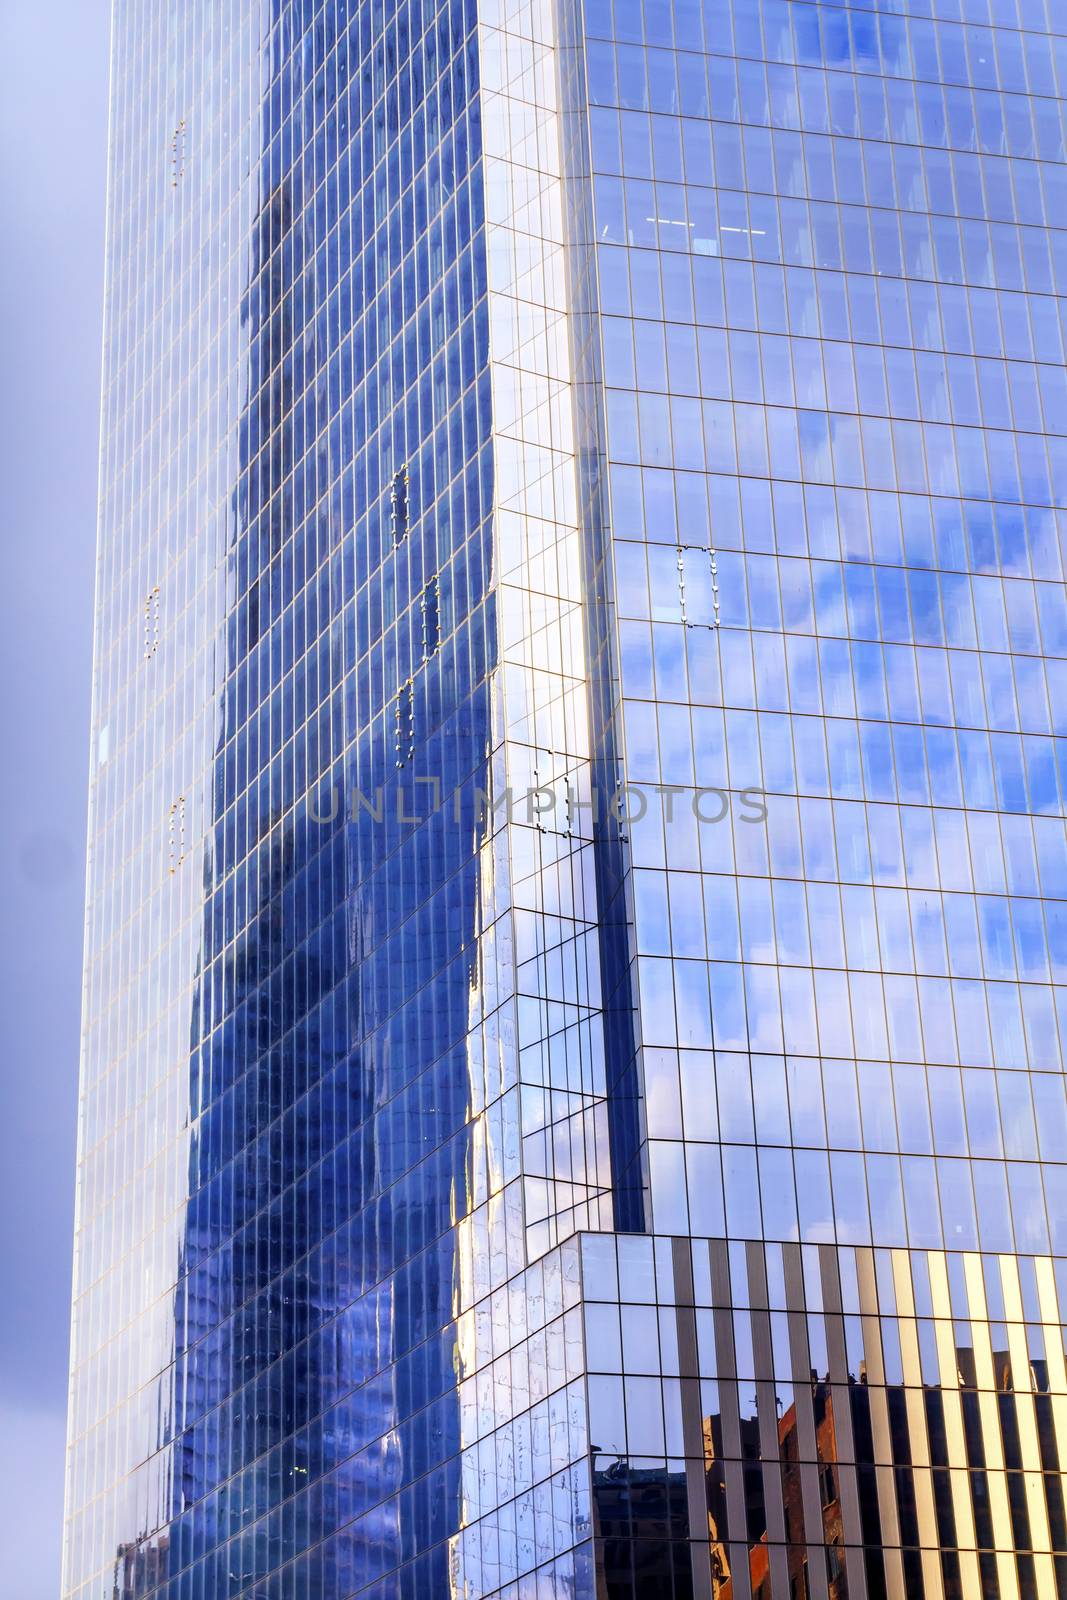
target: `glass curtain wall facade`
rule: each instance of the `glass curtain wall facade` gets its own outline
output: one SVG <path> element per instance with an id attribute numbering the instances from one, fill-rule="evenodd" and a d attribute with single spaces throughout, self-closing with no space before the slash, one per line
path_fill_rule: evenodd
<path id="1" fill-rule="evenodd" d="M 1037 1599 L 1067 1595 L 1067 1079 L 1067 228 L 1067 25 L 1054 0 L 347 0 L 152 4 L 114 8 L 109 246 L 85 1000 L 64 1591 L 67 1600 L 578 1600 Z"/>
<path id="2" fill-rule="evenodd" d="M 568 145 L 587 536 L 602 760 L 656 798 L 602 847 L 607 930 L 605 994 L 634 993 L 633 1028 L 608 1026 L 623 1165 L 640 1171 L 642 1206 L 621 1224 L 675 1237 L 674 1273 L 655 1256 L 661 1361 L 657 1376 L 652 1291 L 623 1290 L 635 1255 L 653 1272 L 650 1244 L 618 1239 L 622 1315 L 585 1280 L 589 1341 L 593 1483 L 609 1593 L 646 1592 L 642 1545 L 685 1516 L 686 1485 L 669 1460 L 704 1448 L 706 1485 L 688 1483 L 689 1537 L 711 1538 L 711 1593 L 1005 1596 L 1066 1593 L 1062 1409 L 1067 1174 L 1064 1167 L 1064 558 L 1067 496 L 1063 203 L 1067 20 L 1038 0 L 917 0 L 850 7 L 777 0 L 632 5 L 588 0 L 567 35 Z M 644 1521 L 643 1494 L 665 1470 L 668 1486 Z M 693 1592 L 709 1594 L 704 1554 L 693 1549 Z M 596 1242 L 609 1286 L 614 1243 Z"/>

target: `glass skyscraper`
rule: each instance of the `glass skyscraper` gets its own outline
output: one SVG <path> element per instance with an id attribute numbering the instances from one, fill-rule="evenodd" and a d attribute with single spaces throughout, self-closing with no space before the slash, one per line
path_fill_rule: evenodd
<path id="1" fill-rule="evenodd" d="M 1067 1593 L 1067 9 L 1060 0 L 151 0 L 114 6 L 104 425 L 64 1600 L 1063 1600 Z"/>

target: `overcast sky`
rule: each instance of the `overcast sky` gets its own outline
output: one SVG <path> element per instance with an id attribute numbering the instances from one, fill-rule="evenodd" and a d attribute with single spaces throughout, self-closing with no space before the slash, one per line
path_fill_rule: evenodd
<path id="1" fill-rule="evenodd" d="M 3 736 L 0 794 L 0 1471 L 0 1590 L 14 1600 L 55 1600 L 59 1593 L 64 1432 L 72 1225 L 100 368 L 109 7 L 100 0 L 0 0 L 0 56 L 6 68 L 0 101 L 0 198 L 4 223 L 0 244 L 0 726 Z"/>

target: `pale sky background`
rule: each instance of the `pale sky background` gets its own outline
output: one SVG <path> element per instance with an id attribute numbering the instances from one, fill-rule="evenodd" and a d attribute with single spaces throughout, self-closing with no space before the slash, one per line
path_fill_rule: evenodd
<path id="1" fill-rule="evenodd" d="M 12 1600 L 56 1600 L 59 1593 L 78 1047 L 101 338 L 109 9 L 103 0 L 0 0 L 0 55 L 6 70 L 0 118 L 0 723 L 3 738 L 0 792 L 0 1593 Z"/>

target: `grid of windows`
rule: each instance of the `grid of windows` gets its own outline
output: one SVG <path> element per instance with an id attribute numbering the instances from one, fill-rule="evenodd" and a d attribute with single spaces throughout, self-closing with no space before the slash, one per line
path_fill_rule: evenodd
<path id="1" fill-rule="evenodd" d="M 715 1597 L 844 1596 L 1036 1596 L 1062 1593 L 1065 1525 L 1062 1430 L 1057 1420 L 1064 1386 L 1063 1324 L 1067 1298 L 1064 1262 L 1038 1257 L 753 1241 L 585 1236 L 582 1255 L 582 1296 L 587 1350 L 594 1531 L 604 1594 L 680 1593 Z"/>
<path id="2" fill-rule="evenodd" d="M 1067 1369 L 1067 376 L 1067 26 L 1048 0 L 642 0 L 201 0 L 117 15 L 92 823 L 64 1594 L 71 1600 L 601 1599 L 1030 1600 L 1067 1592 Z"/>
<path id="3" fill-rule="evenodd" d="M 1064 1168 L 1039 1162 L 1031 1099 L 1048 1106 L 1050 1155 L 1062 1109 L 1062 908 L 1067 872 L 1062 786 L 1065 680 L 1063 371 L 1054 194 L 1064 172 L 1060 136 L 1022 148 L 1021 121 L 1046 112 L 1061 127 L 1057 79 L 1062 51 L 1054 36 L 850 12 L 807 4 L 733 7 L 706 35 L 698 7 L 651 8 L 643 27 L 637 8 L 587 7 L 585 53 L 622 740 L 627 780 L 670 794 L 631 819 L 630 886 L 644 1056 L 652 1222 L 671 1231 L 711 1231 L 724 1227 L 723 1182 L 742 1231 L 761 1228 L 759 1184 L 780 1196 L 774 1230 L 796 1230 L 799 1204 L 832 1218 L 843 1238 L 910 1239 L 997 1248 L 1063 1249 Z M 787 1085 L 834 1110 L 814 1138 L 789 1119 Z M 761 1149 L 717 1151 L 741 1126 L 748 1145 L 829 1145 L 834 1161 Z M 990 104 L 968 122 L 952 115 L 954 97 L 982 92 Z M 758 792 L 767 822 L 735 802 Z M 723 809 L 696 798 L 707 789 L 733 797 Z"/>
<path id="4" fill-rule="evenodd" d="M 454 1227 L 487 1188 L 487 1154 L 470 1125 L 504 1067 L 487 1056 L 479 1086 L 467 1064 L 480 837 L 474 791 L 486 781 L 490 652 L 487 333 L 472 10 L 458 6 L 276 6 L 144 10 L 117 20 L 108 394 L 96 718 L 112 734 L 96 781 L 65 1592 L 78 1598 L 239 1594 L 275 1573 L 287 1592 L 347 1592 L 404 1565 L 406 1589 L 439 1587 L 458 1513 L 453 1282 L 460 1270 Z M 403 766 L 435 774 L 450 808 L 432 816 L 399 799 L 392 712 L 401 697 Z M 160 130 L 176 100 L 199 107 L 171 146 Z M 165 240 L 163 259 L 140 280 L 132 268 Z"/>
<path id="5" fill-rule="evenodd" d="M 597 587 L 591 658 L 602 662 L 600 758 L 636 791 L 622 836 L 600 839 L 603 903 L 625 902 L 625 929 L 604 935 L 606 984 L 618 984 L 616 1170 L 633 1172 L 615 1206 L 621 1225 L 711 1240 L 710 1251 L 775 1248 L 885 1261 L 918 1285 L 937 1251 L 1018 1252 L 1022 1274 L 1067 1249 L 1064 944 L 1067 472 L 1064 337 L 1065 35 L 1054 8 L 982 0 L 867 7 L 783 0 L 706 4 L 587 0 L 569 35 L 569 150 L 584 409 L 587 562 Z M 900 1466 L 930 1460 L 931 1444 L 853 1440 L 816 1357 L 788 1344 L 759 1373 L 809 1390 L 822 1421 L 776 1432 L 753 1403 L 731 1435 L 743 1368 L 718 1346 L 698 1369 L 718 1385 L 713 1402 L 690 1386 L 665 1453 L 657 1427 L 616 1443 L 613 1467 L 592 1462 L 604 1592 L 706 1594 L 1061 1593 L 1065 1582 L 1058 1446 L 1031 1463 L 1049 1473 L 1028 1514 L 981 1519 L 961 1492 L 955 1522 L 903 1515 L 916 1496 Z M 750 1480 L 796 1458 L 834 1478 L 842 1460 L 898 1474 L 883 1496 L 878 1553 L 861 1554 L 871 1528 L 834 1488 L 783 1531 L 781 1490 L 755 1495 Z M 930 1365 L 923 1335 L 901 1382 L 933 1385 L 928 1408 L 965 1380 L 965 1359 Z M 591 1441 L 657 1381 L 647 1353 L 590 1421 Z M 693 1426 L 709 1435 L 708 1496 L 664 1457 L 691 1455 Z M 860 1343 L 849 1371 L 869 1399 L 884 1355 Z M 975 1472 L 987 1445 L 951 1431 L 951 1468 Z M 892 1297 L 863 1304 L 872 1341 Z M 967 1560 L 945 1552 L 986 1546 L 1020 1554 Z M 726 1274 L 723 1304 L 757 1304 Z M 1057 1373 L 1062 1314 L 1049 1302 Z M 587 1345 L 592 1369 L 605 1342 L 600 1324 Z M 708 1535 L 712 1557 L 674 1541 Z"/>

